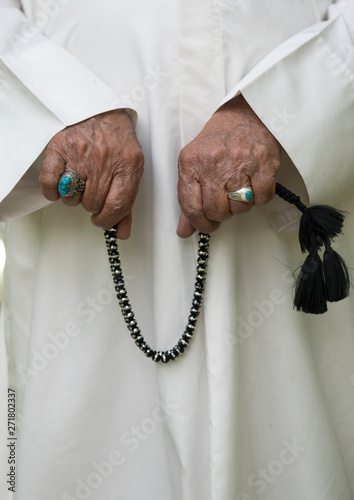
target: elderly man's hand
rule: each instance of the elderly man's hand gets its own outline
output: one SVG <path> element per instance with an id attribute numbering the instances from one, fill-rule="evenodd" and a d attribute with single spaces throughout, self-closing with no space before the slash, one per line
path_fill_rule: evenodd
<path id="1" fill-rule="evenodd" d="M 225 105 L 212 116 L 198 136 L 181 151 L 179 161 L 178 195 L 182 214 L 176 231 L 180 237 L 189 237 L 196 230 L 208 233 L 216 230 L 222 221 L 236 214 L 241 214 L 251 209 L 253 204 L 265 204 L 273 198 L 275 191 L 275 175 L 279 167 L 281 147 L 279 143 L 258 118 L 242 96 L 237 96 Z M 228 199 L 227 193 L 249 186 L 253 188 L 253 201 L 248 203 Z"/>
<path id="2" fill-rule="evenodd" d="M 76 205 L 81 203 L 85 209 L 93 214 L 92 222 L 99 227 L 110 228 L 118 223 L 117 236 L 122 239 L 130 237 L 131 219 L 131 211 L 138 189 L 139 183 L 143 170 L 144 159 L 142 151 L 135 134 L 130 118 L 124 110 L 114 110 L 93 117 L 69 127 L 58 133 L 52 138 L 47 147 L 44 161 L 39 180 L 43 194 L 48 200 L 55 201 L 59 199 L 58 186 L 61 175 L 67 170 L 74 170 L 86 183 L 85 190 L 82 194 L 72 197 L 61 197 L 63 202 L 68 205 Z"/>

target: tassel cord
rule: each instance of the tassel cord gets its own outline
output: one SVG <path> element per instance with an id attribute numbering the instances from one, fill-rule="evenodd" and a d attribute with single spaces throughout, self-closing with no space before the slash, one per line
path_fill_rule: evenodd
<path id="1" fill-rule="evenodd" d="M 276 189 L 275 193 L 280 197 L 289 203 L 293 204 L 294 205 L 303 213 L 307 210 L 307 207 L 301 201 L 300 197 L 295 194 L 283 186 L 279 183 L 276 183 Z"/>

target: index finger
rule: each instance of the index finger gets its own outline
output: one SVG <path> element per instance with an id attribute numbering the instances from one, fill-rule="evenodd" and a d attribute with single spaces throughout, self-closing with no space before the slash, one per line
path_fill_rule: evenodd
<path id="1" fill-rule="evenodd" d="M 94 225 L 107 229 L 109 229 L 117 224 L 130 213 L 138 190 L 138 186 L 134 186 L 130 183 L 124 182 L 122 178 L 113 177 L 110 188 L 104 202 L 102 209 L 97 213 L 92 215 L 91 220 Z"/>
<path id="2" fill-rule="evenodd" d="M 58 186 L 61 176 L 65 170 L 66 163 L 61 155 L 55 152 L 49 151 L 51 152 L 46 152 L 46 154 L 39 177 L 40 184 L 42 193 L 45 198 L 51 201 L 57 201 L 60 197 L 58 189 Z"/>
<path id="3" fill-rule="evenodd" d="M 214 231 L 220 226 L 220 222 L 218 222 L 208 219 L 204 211 L 201 185 L 196 181 L 192 181 L 188 184 L 184 183 L 179 179 L 178 186 L 178 194 L 181 211 L 193 227 L 199 231 L 207 233 Z"/>

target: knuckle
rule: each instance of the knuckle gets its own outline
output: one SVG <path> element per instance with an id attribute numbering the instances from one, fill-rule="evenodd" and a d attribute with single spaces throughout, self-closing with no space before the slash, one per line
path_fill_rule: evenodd
<path id="1" fill-rule="evenodd" d="M 134 172 L 134 176 L 139 180 L 143 172 L 144 156 L 140 148 L 134 148 L 132 149 L 126 149 L 123 153 L 120 160 L 123 165 L 127 168 L 126 172 L 131 176 L 131 173 Z"/>
<path id="2" fill-rule="evenodd" d="M 278 158 L 273 158 L 273 159 L 269 161 L 269 170 L 273 173 L 274 177 L 280 166 L 280 157 Z"/>
<path id="3" fill-rule="evenodd" d="M 62 141 L 63 141 L 61 134 L 63 133 L 61 131 L 54 136 L 52 138 L 49 142 L 45 152 L 45 155 L 49 154 L 53 151 L 57 152 L 58 151 L 61 149 L 62 145 Z"/>
<path id="4" fill-rule="evenodd" d="M 269 154 L 269 150 L 268 149 L 265 145 L 261 144 L 262 145 L 258 145 L 256 149 L 256 154 L 257 160 L 260 165 L 264 165 L 268 163 Z"/>
<path id="5" fill-rule="evenodd" d="M 135 148 L 132 152 L 131 156 L 132 158 L 132 162 L 133 160 L 135 164 L 139 165 L 143 165 L 144 163 L 144 156 L 142 151 L 141 148 Z"/>
<path id="6" fill-rule="evenodd" d="M 218 148 L 209 148 L 205 151 L 204 155 L 204 159 L 206 164 L 213 165 L 213 166 L 219 163 L 221 159 L 223 156 L 222 151 Z M 230 153 L 228 152 L 227 157 Z"/>
<path id="7" fill-rule="evenodd" d="M 89 140 L 85 135 L 80 133 L 76 133 L 73 131 L 67 135 L 67 139 L 66 143 L 70 148 L 71 150 L 76 151 L 81 155 L 83 155 L 87 152 L 91 145 Z M 101 149 L 99 145 L 95 145 L 97 149 Z"/>
<path id="8" fill-rule="evenodd" d="M 186 147 L 180 152 L 178 162 L 180 167 L 185 167 L 199 165 L 201 164 L 206 165 L 216 165 L 220 160 L 222 156 L 220 149 L 215 147 L 211 148 L 203 148 L 202 150 L 192 147 Z"/>
<path id="9" fill-rule="evenodd" d="M 60 132 L 54 136 L 49 142 L 45 151 L 45 158 L 49 160 L 54 156 L 61 156 L 63 155 L 65 151 L 65 147 L 64 146 L 66 142 L 66 138 L 63 134 L 63 132 Z"/>
<path id="10" fill-rule="evenodd" d="M 196 164 L 198 162 L 199 156 L 194 150 L 194 149 L 190 147 L 186 147 L 181 150 L 181 151 L 178 158 L 178 164 L 180 168 L 186 167 L 187 166 Z"/>

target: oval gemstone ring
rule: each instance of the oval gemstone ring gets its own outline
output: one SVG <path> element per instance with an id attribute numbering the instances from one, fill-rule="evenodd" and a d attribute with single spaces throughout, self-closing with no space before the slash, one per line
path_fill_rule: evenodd
<path id="1" fill-rule="evenodd" d="M 60 195 L 64 197 L 71 197 L 80 194 L 84 191 L 85 187 L 85 183 L 79 176 L 76 172 L 72 171 L 66 171 L 62 175 L 58 185 L 58 190 Z"/>

